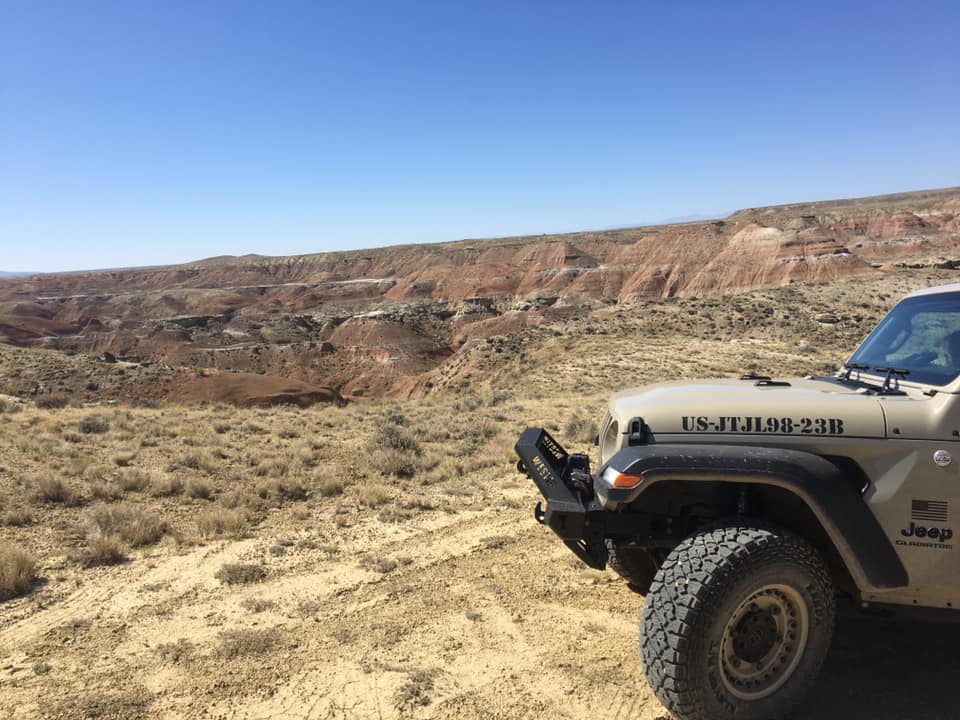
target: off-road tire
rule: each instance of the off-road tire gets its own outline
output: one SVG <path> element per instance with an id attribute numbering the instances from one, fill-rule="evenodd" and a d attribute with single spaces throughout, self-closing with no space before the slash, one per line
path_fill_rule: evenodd
<path id="1" fill-rule="evenodd" d="M 644 596 L 648 593 L 657 571 L 662 563 L 663 556 L 639 547 L 617 543 L 607 538 L 606 543 L 608 554 L 607 565 L 627 581 L 629 587 L 635 592 Z"/>
<path id="2" fill-rule="evenodd" d="M 664 706 L 681 720 L 770 720 L 783 717 L 793 710 L 814 684 L 828 650 L 835 622 L 835 602 L 831 578 L 819 553 L 804 540 L 785 530 L 748 520 L 732 520 L 684 539 L 667 557 L 656 576 L 645 601 L 640 628 L 640 656 L 647 681 Z M 769 670 L 773 680 L 761 674 Z"/>

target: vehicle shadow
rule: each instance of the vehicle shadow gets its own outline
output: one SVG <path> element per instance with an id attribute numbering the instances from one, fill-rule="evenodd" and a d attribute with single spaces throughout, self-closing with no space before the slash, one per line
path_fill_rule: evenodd
<path id="1" fill-rule="evenodd" d="M 809 699 L 795 717 L 804 720 L 958 720 L 960 714 L 960 623 L 901 617 L 887 618 L 865 616 L 848 609 L 839 615 L 834 641 L 821 675 Z"/>

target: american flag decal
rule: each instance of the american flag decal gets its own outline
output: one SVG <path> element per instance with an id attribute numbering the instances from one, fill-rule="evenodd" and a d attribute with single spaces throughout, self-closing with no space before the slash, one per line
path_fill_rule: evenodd
<path id="1" fill-rule="evenodd" d="M 948 502 L 936 500 L 920 500 L 914 499 L 912 502 L 912 509 L 911 516 L 912 520 L 924 522 L 946 522 L 948 518 Z"/>

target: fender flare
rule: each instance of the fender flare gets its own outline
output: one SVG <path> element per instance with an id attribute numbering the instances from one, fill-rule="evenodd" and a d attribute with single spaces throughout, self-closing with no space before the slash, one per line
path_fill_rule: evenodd
<path id="1" fill-rule="evenodd" d="M 655 444 L 623 448 L 606 465 L 620 472 L 643 476 L 644 480 L 636 489 L 604 488 L 610 502 L 617 504 L 628 503 L 638 499 L 653 484 L 670 481 L 715 482 L 773 486 L 791 492 L 807 505 L 824 529 L 857 586 L 863 592 L 875 592 L 908 586 L 908 575 L 894 547 L 864 500 L 846 480 L 837 466 L 823 458 L 808 452 L 768 447 L 697 444 Z"/>

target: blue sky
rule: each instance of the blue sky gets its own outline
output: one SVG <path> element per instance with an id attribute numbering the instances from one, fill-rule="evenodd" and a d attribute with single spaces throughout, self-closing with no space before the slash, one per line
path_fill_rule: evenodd
<path id="1" fill-rule="evenodd" d="M 960 2 L 564 2 L 285 2 L 0 0 L 0 270 L 46 271 L 177 262 L 223 254 L 286 254 L 465 238 L 595 229 L 764 204 L 865 195 L 960 184 Z"/>

